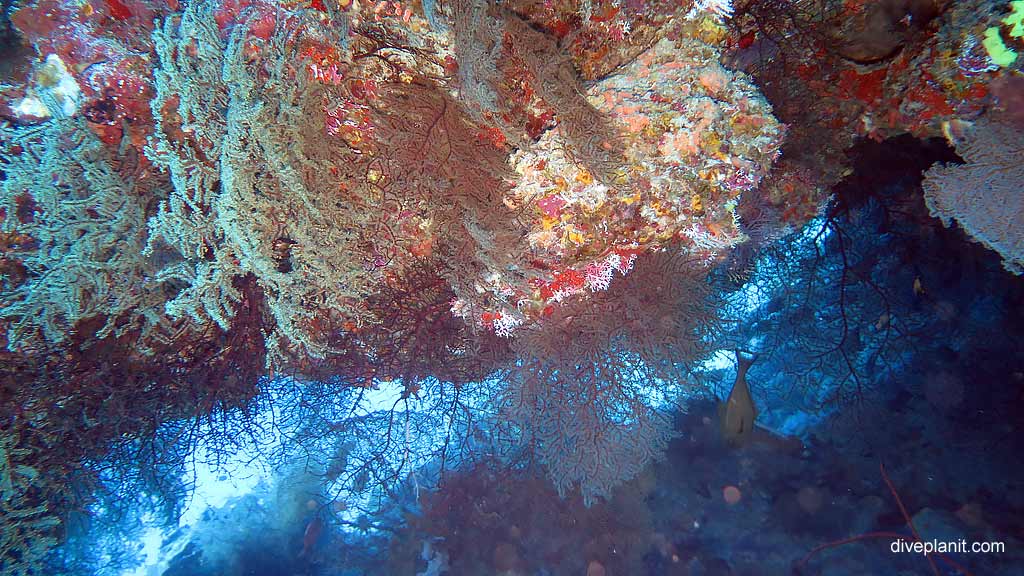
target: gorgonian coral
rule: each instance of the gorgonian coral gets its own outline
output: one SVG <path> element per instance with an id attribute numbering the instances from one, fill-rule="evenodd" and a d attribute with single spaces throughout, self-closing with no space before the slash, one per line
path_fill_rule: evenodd
<path id="1" fill-rule="evenodd" d="M 94 432 L 82 447 L 68 443 L 67 461 L 75 464 L 116 439 L 152 438 L 156 427 L 174 417 L 194 418 L 250 401 L 262 361 L 271 369 L 361 388 L 401 379 L 406 400 L 442 380 L 470 398 L 468 384 L 498 372 L 480 391 L 496 391 L 497 424 L 537 452 L 562 492 L 579 486 L 588 501 L 603 495 L 661 453 L 671 435 L 670 417 L 656 405 L 672 401 L 715 331 L 714 307 L 703 279 L 707 265 L 744 239 L 737 226 L 737 203 L 766 175 L 783 132 L 750 82 L 716 64 L 723 30 L 713 19 L 682 20 L 689 7 L 658 3 L 627 42 L 624 18 L 608 2 L 585 9 L 586 19 L 565 18 L 566 7 L 511 6 L 472 0 L 431 7 L 393 3 L 300 6 L 203 0 L 163 17 L 152 30 L 152 73 L 131 76 L 132 95 L 101 90 L 83 95 L 86 122 L 62 119 L 4 134 L 3 317 L 12 349 L 32 345 L 56 358 L 35 396 L 12 395 L 12 406 L 65 391 L 53 374 L 91 385 L 94 393 L 75 393 L 74 419 L 51 422 Z M 90 63 L 69 61 L 62 73 L 85 81 Z M 455 401 L 450 412 L 473 421 L 467 404 Z M 603 52 L 615 54 L 615 67 L 594 64 Z M 148 114 L 137 105 L 152 96 Z"/>
<path id="2" fill-rule="evenodd" d="M 137 157 L 113 155 L 80 119 L 54 121 L 38 127 L 0 130 L 3 146 L 0 156 L 5 177 L 0 187 L 0 216 L 4 233 L 20 236 L 21 241 L 9 243 L 11 273 L 0 289 L 0 317 L 9 349 L 40 350 L 69 339 L 79 321 L 101 318 L 103 323 L 91 336 L 100 339 L 142 329 L 143 346 L 153 345 L 153 339 L 176 328 L 160 314 L 152 314 L 167 298 L 150 279 L 157 271 L 156 263 L 140 256 L 145 243 L 146 202 L 158 200 L 169 192 L 168 182 L 144 174 Z"/>
<path id="3" fill-rule="evenodd" d="M 1005 268 L 1015 274 L 1024 274 L 1024 199 L 1019 188 L 1024 175 L 1024 132 L 1008 124 L 1002 124 L 983 118 L 974 126 L 966 127 L 956 140 L 956 149 L 966 162 L 963 166 L 937 165 L 928 170 L 923 184 L 925 199 L 931 214 L 948 226 L 955 219 L 972 238 L 1000 254 Z"/>
<path id="4" fill-rule="evenodd" d="M 680 254 L 658 253 L 641 258 L 634 271 L 585 303 L 577 302 L 555 309 L 540 326 L 525 328 L 515 344 L 521 361 L 509 371 L 508 382 L 499 393 L 502 417 L 519 429 L 522 439 L 536 451 L 560 493 L 579 487 L 586 503 L 607 495 L 612 488 L 636 475 L 651 460 L 660 457 L 672 435 L 671 416 L 658 404 L 671 406 L 688 384 L 695 384 L 686 374 L 705 354 L 716 333 L 718 322 L 715 300 L 698 264 Z"/>

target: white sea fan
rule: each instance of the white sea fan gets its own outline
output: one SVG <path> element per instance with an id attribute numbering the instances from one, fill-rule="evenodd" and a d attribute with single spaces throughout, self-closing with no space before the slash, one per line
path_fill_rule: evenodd
<path id="1" fill-rule="evenodd" d="M 1024 132 L 1010 125 L 982 118 L 966 128 L 963 136 L 953 138 L 957 154 L 964 159 L 965 164 L 937 164 L 926 171 L 923 185 L 925 202 L 931 215 L 940 219 L 945 226 L 950 226 L 953 220 L 973 239 L 1001 255 L 1005 269 L 1013 274 L 1024 275 L 1024 196 L 1020 192 L 1020 184 L 1024 177 Z"/>

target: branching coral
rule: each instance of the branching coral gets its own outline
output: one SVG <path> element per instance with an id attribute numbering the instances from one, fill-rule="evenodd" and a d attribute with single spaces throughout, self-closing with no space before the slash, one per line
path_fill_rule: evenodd
<path id="1" fill-rule="evenodd" d="M 203 0 L 163 19 L 155 28 L 152 85 L 141 85 L 133 104 L 153 93 L 149 114 L 120 114 L 122 137 L 116 158 L 109 149 L 113 118 L 102 114 L 115 98 L 87 106 L 99 140 L 75 120 L 11 132 L 4 155 L 3 320 L 10 323 L 12 349 L 38 344 L 52 364 L 30 366 L 37 388 L 17 389 L 15 370 L 4 372 L 5 406 L 28 406 L 37 428 L 17 431 L 25 438 L 62 443 L 59 455 L 73 466 L 102 453 L 151 455 L 157 428 L 172 418 L 196 418 L 250 401 L 262 360 L 273 370 L 329 380 L 324 393 L 401 379 L 403 403 L 430 392 L 443 414 L 407 419 L 400 439 L 394 412 L 345 428 L 371 437 L 385 425 L 388 432 L 358 467 L 373 479 L 346 470 L 348 484 L 397 483 L 408 473 L 415 433 L 442 421 L 468 453 L 478 414 L 461 396 L 495 391 L 498 427 L 535 449 L 561 492 L 579 488 L 588 502 L 604 495 L 663 452 L 671 435 L 670 415 L 654 405 L 672 401 L 715 332 L 714 307 L 702 278 L 706 263 L 741 241 L 735 208 L 741 194 L 757 185 L 777 153 L 782 129 L 750 83 L 718 66 L 718 47 L 696 36 L 722 34 L 718 25 L 673 22 L 680 5 L 659 4 L 636 41 L 621 50 L 593 33 L 624 25 L 607 3 L 583 21 L 560 22 L 485 0 L 422 8 L 451 34 L 431 33 L 418 11 L 395 3 L 295 6 Z M 620 75 L 591 61 L 612 49 Z M 131 157 L 140 134 L 151 134 L 144 159 Z M 147 159 L 162 175 L 134 168 Z M 67 430 L 88 430 L 88 438 L 68 438 Z M 450 456 L 448 440 L 431 457 Z"/>
<path id="2" fill-rule="evenodd" d="M 14 438 L 5 427 L 0 433 L 0 516 L 3 520 L 3 527 L 0 531 L 0 570 L 12 576 L 32 576 L 47 573 L 41 569 L 43 558 L 58 541 L 60 522 L 50 511 L 47 502 L 39 497 L 38 490 L 33 487 L 42 471 L 33 466 L 32 450 L 16 446 Z"/>
<path id="3" fill-rule="evenodd" d="M 555 110 L 560 134 L 571 147 L 570 155 L 603 182 L 610 184 L 614 181 L 616 172 L 622 169 L 624 164 L 618 126 L 591 104 L 584 95 L 584 90 L 569 56 L 560 49 L 553 38 L 533 29 L 520 18 L 507 14 L 505 29 L 512 53 L 522 61 L 532 76 L 536 94 Z"/>
<path id="4" fill-rule="evenodd" d="M 154 263 L 139 256 L 145 243 L 145 204 L 168 194 L 167 183 L 138 170 L 137 158 L 113 156 L 81 120 L 54 121 L 35 128 L 5 129 L 0 134 L 5 143 L 0 156 L 6 177 L 0 189 L 0 205 L 5 233 L 23 235 L 21 246 L 12 251 L 22 270 L 22 282 L 13 282 L 0 292 L 0 316 L 6 323 L 9 349 L 39 349 L 47 343 L 65 342 L 79 321 L 98 317 L 106 320 L 93 336 L 100 339 L 142 328 L 144 341 L 171 329 L 171 324 L 158 312 L 165 295 L 150 279 L 156 272 Z"/>
<path id="5" fill-rule="evenodd" d="M 256 16 L 229 29 L 226 41 L 216 26 L 211 4 L 198 4 L 187 10 L 179 22 L 169 19 L 155 37 L 160 64 L 153 110 L 160 123 L 157 137 L 149 153 L 154 163 L 170 172 L 176 190 L 151 223 L 151 248 L 159 240 L 180 252 L 188 261 L 163 271 L 160 280 L 184 282 L 188 286 L 167 307 L 172 316 L 189 315 L 228 327 L 239 297 L 232 287 L 231 279 L 252 272 L 266 292 L 278 330 L 268 338 L 282 340 L 285 349 L 296 346 L 312 356 L 323 357 L 328 351 L 317 333 L 317 316 L 339 314 L 355 321 L 360 316 L 358 301 L 376 270 L 371 264 L 376 247 L 367 235 L 375 230 L 367 207 L 380 200 L 380 193 L 352 194 L 344 170 L 367 169 L 357 153 L 342 145 L 325 146 L 325 101 L 336 95 L 337 87 L 314 82 L 303 65 L 295 39 L 284 25 L 266 39 L 252 30 Z"/>
<path id="6" fill-rule="evenodd" d="M 63 559 L 49 556 L 49 548 L 68 534 L 67 518 L 84 511 L 97 500 L 102 500 L 109 515 L 132 505 L 144 490 L 149 497 L 177 498 L 180 486 L 178 481 L 185 456 L 203 436 L 198 424 L 220 412 L 247 406 L 254 396 L 264 350 L 260 334 L 264 327 L 260 295 L 250 278 L 235 284 L 243 299 L 230 331 L 224 332 L 215 327 L 199 336 L 184 329 L 161 340 L 144 340 L 141 329 L 97 339 L 94 335 L 106 320 L 102 316 L 81 321 L 66 343 L 27 355 L 0 351 L 0 448 L 0 513 L 4 527 L 0 539 L 0 564 L 6 574 L 66 573 L 52 567 L 40 573 L 44 560 L 58 562 Z M 140 342 L 154 346 L 150 356 L 136 349 Z"/>
<path id="7" fill-rule="evenodd" d="M 649 461 L 660 457 L 672 435 L 671 417 L 654 406 L 677 401 L 675 395 L 685 383 L 688 368 L 704 354 L 715 333 L 717 318 L 710 289 L 701 279 L 701 266 L 676 254 L 658 253 L 641 260 L 633 272 L 606 292 L 596 294 L 591 302 L 571 304 L 554 310 L 541 326 L 525 329 L 515 345 L 523 360 L 512 370 L 501 397 L 502 416 L 519 428 L 525 441 L 533 446 L 561 494 L 578 486 L 587 503 L 608 495 L 612 488 L 638 474 Z"/>
<path id="8" fill-rule="evenodd" d="M 457 0 L 450 5 L 454 52 L 458 62 L 458 80 L 462 98 L 478 119 L 483 119 L 485 114 L 493 114 L 499 111 L 498 96 L 500 74 L 497 68 L 503 46 L 504 22 L 493 13 L 494 9 L 489 3 L 476 0 Z"/>
<path id="9" fill-rule="evenodd" d="M 515 312 L 515 303 L 492 288 L 482 298 L 480 287 L 490 284 L 529 289 L 527 282 L 535 276 L 522 263 L 529 260 L 530 253 L 518 214 L 503 203 L 503 195 L 513 174 L 506 163 L 507 150 L 482 139 L 479 128 L 469 118 L 464 108 L 436 85 L 424 81 L 385 86 L 373 106 L 376 158 L 372 165 L 380 172 L 374 183 L 384 193 L 397 199 L 396 211 L 419 217 L 436 247 L 440 270 L 457 296 L 484 310 L 500 306 Z"/>
<path id="10" fill-rule="evenodd" d="M 359 27 L 351 64 L 337 69 L 333 75 L 353 79 L 335 83 L 321 68 L 342 64 L 317 62 L 320 79 L 314 79 L 301 58 L 341 40 L 293 33 L 284 24 L 265 40 L 250 30 L 251 21 L 228 29 L 226 41 L 211 20 L 211 7 L 198 4 L 187 11 L 180 22 L 168 21 L 156 37 L 160 59 L 154 113 L 162 123 L 150 152 L 153 162 L 170 171 L 176 190 L 151 223 L 152 237 L 178 250 L 188 261 L 165 270 L 159 278 L 188 284 L 168 307 L 169 313 L 210 319 L 227 326 L 237 299 L 228 280 L 252 272 L 267 292 L 269 306 L 277 325 L 270 348 L 322 358 L 341 352 L 327 345 L 340 325 L 373 321 L 362 302 L 389 274 L 400 275 L 409 256 L 437 251 L 452 263 L 445 278 L 460 297 L 476 298 L 478 281 L 495 274 L 524 287 L 526 280 L 515 264 L 527 260 L 523 235 L 501 197 L 509 174 L 503 147 L 479 146 L 479 130 L 462 107 L 426 74 L 439 66 L 413 39 L 378 27 Z M 214 106 L 198 104 L 206 94 Z M 390 72 L 372 80 L 382 69 Z"/>
<path id="11" fill-rule="evenodd" d="M 516 373 L 504 402 L 504 417 L 522 430 L 524 440 L 544 466 L 560 495 L 564 496 L 578 487 L 587 505 L 608 496 L 613 488 L 634 477 L 650 462 L 661 457 L 673 435 L 670 415 L 647 405 L 643 392 L 654 390 L 632 379 L 646 380 L 655 377 L 639 362 L 623 353 L 607 352 L 598 360 L 580 360 L 580 365 L 535 360 Z"/>
<path id="12" fill-rule="evenodd" d="M 401 278 L 397 278 L 367 299 L 367 307 L 375 320 L 356 336 L 372 353 L 379 376 L 412 383 L 431 378 L 462 384 L 483 379 L 508 360 L 508 342 L 491 334 L 474 334 L 466 324 L 451 313 L 451 302 L 454 296 L 443 277 L 439 276 L 431 262 L 427 261 L 410 268 Z"/>
<path id="13" fill-rule="evenodd" d="M 260 279 L 277 326 L 270 349 L 322 358 L 344 352 L 327 345 L 346 322 L 372 322 L 361 303 L 389 274 L 400 275 L 410 256 L 436 253 L 444 263 L 443 274 L 458 299 L 458 312 L 472 324 L 492 325 L 502 333 L 531 320 L 547 305 L 541 289 L 560 271 L 604 263 L 614 252 L 683 241 L 701 251 L 725 249 L 741 241 L 733 208 L 739 193 L 756 185 L 775 155 L 781 130 L 749 85 L 712 63 L 718 52 L 707 44 L 657 44 L 627 71 L 627 78 L 603 87 L 603 100 L 585 92 L 571 60 L 551 35 L 533 29 L 521 16 L 485 3 L 458 3 L 448 8 L 457 63 L 451 68 L 417 25 L 387 27 L 353 19 L 351 51 L 339 54 L 337 32 L 297 15 L 276 16 L 271 28 L 260 6 L 220 31 L 210 5 L 196 5 L 155 33 L 159 62 L 153 111 L 159 126 L 149 156 L 170 173 L 176 189 L 151 223 L 150 247 L 166 243 L 186 258 L 160 274 L 160 280 L 186 286 L 167 307 L 169 314 L 228 325 L 236 300 L 229 279 L 250 272 Z M 514 96 L 527 97 L 529 109 L 550 108 L 555 128 L 531 144 L 533 115 Z M 625 85 L 647 75 L 660 92 L 653 97 Z M 467 26 L 491 22 L 502 32 L 501 42 Z M 463 95 L 459 102 L 447 93 L 454 69 Z M 695 81 L 703 87 L 689 95 L 672 92 Z M 509 169 L 510 141 L 523 148 Z M 492 109 L 493 93 L 515 109 Z M 536 170 L 536 156 L 550 157 L 550 168 Z M 662 159 L 654 164 L 642 159 L 655 148 Z M 214 104 L 204 107 L 200 92 Z"/>
<path id="14" fill-rule="evenodd" d="M 346 320 L 337 325 L 323 322 L 324 334 L 334 334 L 328 342 L 332 352 L 322 359 L 315 360 L 292 355 L 282 367 L 286 371 L 326 380 L 339 380 L 349 386 L 372 387 L 381 381 L 399 380 L 411 388 L 426 380 L 433 379 L 460 385 L 482 379 L 509 361 L 509 341 L 489 333 L 479 333 L 451 313 L 451 303 L 455 295 L 440 272 L 442 267 L 435 259 L 414 262 L 400 274 L 391 274 L 376 291 L 366 297 L 366 316 L 360 326 Z"/>

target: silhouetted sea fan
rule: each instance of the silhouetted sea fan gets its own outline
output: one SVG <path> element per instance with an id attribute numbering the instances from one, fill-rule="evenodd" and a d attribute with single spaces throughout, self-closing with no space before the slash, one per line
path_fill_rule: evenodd
<path id="1" fill-rule="evenodd" d="M 508 341 L 488 333 L 473 333 L 463 320 L 452 315 L 451 305 L 454 295 L 444 278 L 439 276 L 433 262 L 425 261 L 407 270 L 405 274 L 366 299 L 368 310 L 376 321 L 359 335 L 360 340 L 372 350 L 376 359 L 375 366 L 382 377 L 400 379 L 406 382 L 415 382 L 428 378 L 460 384 L 484 378 L 508 359 Z"/>
<path id="2" fill-rule="evenodd" d="M 688 367 L 705 354 L 718 325 L 710 287 L 701 279 L 705 271 L 696 263 L 676 254 L 658 253 L 640 260 L 632 274 L 586 302 L 577 302 L 555 309 L 542 325 L 525 329 L 515 344 L 522 360 L 511 372 L 501 403 L 504 418 L 517 427 L 534 450 L 562 495 L 578 485 L 586 503 L 607 495 L 615 486 L 635 476 L 648 462 L 661 456 L 673 434 L 670 416 L 657 405 L 671 402 L 686 383 Z"/>
<path id="3" fill-rule="evenodd" d="M 321 321 L 322 337 L 331 351 L 322 359 L 310 359 L 303 356 L 290 357 L 284 369 L 302 377 L 341 381 L 349 386 L 373 387 L 375 380 L 400 380 L 410 388 L 430 378 L 459 385 L 484 378 L 509 360 L 509 341 L 493 334 L 475 332 L 450 311 L 454 294 L 441 272 L 443 267 L 434 259 L 414 262 L 401 273 L 390 276 L 387 282 L 366 298 L 366 316 L 359 325 L 342 318 Z"/>

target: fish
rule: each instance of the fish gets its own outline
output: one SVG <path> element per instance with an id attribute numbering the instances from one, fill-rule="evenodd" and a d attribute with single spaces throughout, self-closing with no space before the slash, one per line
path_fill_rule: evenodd
<path id="1" fill-rule="evenodd" d="M 727 398 L 719 407 L 719 416 L 722 433 L 727 442 L 734 445 L 742 444 L 749 440 L 754 429 L 754 423 L 758 414 L 751 395 L 746 379 L 746 374 L 758 355 L 737 350 L 737 373 L 735 382 Z"/>
<path id="2" fill-rule="evenodd" d="M 923 296 L 927 294 L 927 292 L 923 285 L 920 277 L 915 277 L 913 284 L 913 291 L 916 296 Z"/>
<path id="3" fill-rule="evenodd" d="M 298 559 L 307 558 L 318 540 L 323 530 L 323 521 L 321 517 L 317 516 L 307 524 L 303 537 L 303 549 L 299 552 Z"/>
<path id="4" fill-rule="evenodd" d="M 880 315 L 875 324 L 875 328 L 880 331 L 888 327 L 890 322 L 890 317 L 888 313 L 884 313 Z"/>

